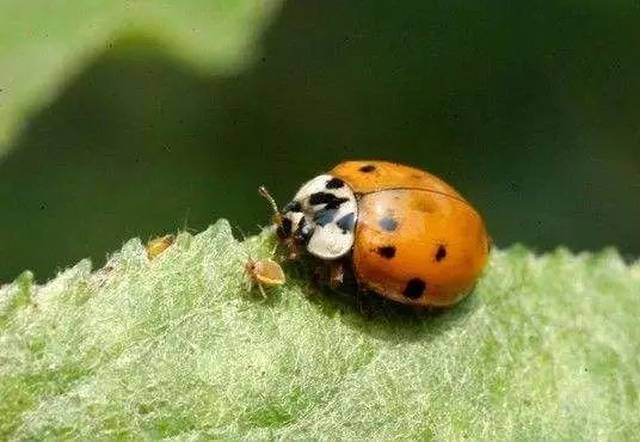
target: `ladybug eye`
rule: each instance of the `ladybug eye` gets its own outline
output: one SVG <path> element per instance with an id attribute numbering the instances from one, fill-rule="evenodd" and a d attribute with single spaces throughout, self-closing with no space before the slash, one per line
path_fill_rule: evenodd
<path id="1" fill-rule="evenodd" d="M 289 203 L 284 207 L 282 211 L 283 213 L 292 212 L 301 212 L 303 211 L 302 206 L 300 202 L 294 200 Z"/>
<path id="2" fill-rule="evenodd" d="M 290 219 L 285 217 L 281 217 L 281 220 L 278 226 L 277 231 L 277 235 L 282 239 L 288 238 L 291 234 L 292 230 L 292 223 Z"/>

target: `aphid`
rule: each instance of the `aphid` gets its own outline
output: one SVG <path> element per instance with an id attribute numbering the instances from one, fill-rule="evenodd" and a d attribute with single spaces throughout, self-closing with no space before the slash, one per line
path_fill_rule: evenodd
<path id="1" fill-rule="evenodd" d="M 254 260 L 250 258 L 245 265 L 245 270 L 249 276 L 252 286 L 255 285 L 259 288 L 261 295 L 266 299 L 265 287 L 270 288 L 283 285 L 286 281 L 285 275 L 280 265 L 271 259 Z"/>
<path id="2" fill-rule="evenodd" d="M 244 266 L 245 271 L 249 278 L 250 285 L 249 290 L 253 289 L 254 286 L 257 286 L 263 298 L 267 299 L 265 288 L 271 288 L 281 286 L 286 282 L 286 278 L 282 268 L 277 262 L 269 258 L 254 260 L 246 251 L 247 260 Z M 247 237 L 239 226 L 237 228 L 246 243 Z M 278 244 L 276 243 L 269 256 L 273 256 L 277 250 Z"/>
<path id="3" fill-rule="evenodd" d="M 274 210 L 273 222 L 278 236 L 289 252 L 290 258 L 295 259 L 305 252 L 330 267 L 331 285 L 340 283 L 345 268 L 352 270 L 359 287 L 374 291 L 387 298 L 401 303 L 419 306 L 447 306 L 456 303 L 472 290 L 487 261 L 490 243 L 482 217 L 455 189 L 437 177 L 419 169 L 383 161 L 348 161 L 339 164 L 327 173 L 318 176 L 305 183 L 290 202 L 281 211 L 265 189 L 261 187 L 259 192 L 269 200 Z"/>
<path id="4" fill-rule="evenodd" d="M 152 239 L 148 241 L 145 247 L 148 259 L 152 260 L 161 254 L 175 242 L 175 235 L 172 234 L 168 234 L 163 236 Z"/>

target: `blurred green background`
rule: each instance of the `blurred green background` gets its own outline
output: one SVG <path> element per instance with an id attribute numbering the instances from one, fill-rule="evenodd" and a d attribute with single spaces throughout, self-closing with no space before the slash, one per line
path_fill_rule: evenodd
<path id="1" fill-rule="evenodd" d="M 422 167 L 451 182 L 482 211 L 498 247 L 521 242 L 541 252 L 563 244 L 575 251 L 599 249 L 612 244 L 631 257 L 640 253 L 640 7 L 634 2 L 547 1 L 514 4 L 488 0 L 473 2 L 406 1 L 402 2 L 289 1 L 267 13 L 253 14 L 262 2 L 239 2 L 247 18 L 236 22 L 238 35 L 249 35 L 227 62 L 214 53 L 204 64 L 198 51 L 191 53 L 158 37 L 166 28 L 163 22 L 135 23 L 122 33 L 113 31 L 84 54 L 75 72 L 66 72 L 48 99 L 26 111 L 20 132 L 6 139 L 7 152 L 0 160 L 0 281 L 7 282 L 23 269 L 33 269 L 41 282 L 87 255 L 98 265 L 132 235 L 145 239 L 188 226 L 199 231 L 221 216 L 251 233 L 269 220 L 269 209 L 255 191 L 263 183 L 284 203 L 304 180 L 346 158 L 388 159 Z M 189 30 L 215 30 L 216 20 L 206 22 L 207 3 L 190 1 L 176 35 L 189 37 Z M 0 84 L 0 101 L 20 75 L 48 78 L 36 63 Z M 209 36 L 196 32 L 199 46 L 219 45 L 223 54 L 229 30 Z M 28 51 L 3 52 L 0 69 L 31 55 Z M 63 27 L 59 13 L 38 16 L 55 30 Z M 44 33 L 32 46 L 50 52 L 51 35 Z M 24 18 L 19 30 L 30 28 Z"/>

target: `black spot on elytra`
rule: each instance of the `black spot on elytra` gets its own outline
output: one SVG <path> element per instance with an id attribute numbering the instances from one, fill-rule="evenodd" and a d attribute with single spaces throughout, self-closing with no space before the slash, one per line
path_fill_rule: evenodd
<path id="1" fill-rule="evenodd" d="M 353 231 L 355 223 L 355 214 L 352 212 L 345 215 L 342 217 L 336 222 L 337 226 L 341 229 L 343 233 L 345 233 Z"/>
<path id="2" fill-rule="evenodd" d="M 426 282 L 419 278 L 413 278 L 409 280 L 403 292 L 404 296 L 411 299 L 416 299 L 421 297 L 424 292 L 426 288 Z"/>
<path id="3" fill-rule="evenodd" d="M 334 221 L 338 209 L 328 209 L 324 208 L 316 213 L 314 217 L 314 222 L 318 225 L 322 227 Z"/>
<path id="4" fill-rule="evenodd" d="M 298 201 L 292 201 L 286 205 L 283 209 L 283 213 L 292 212 L 302 212 L 302 207 L 300 202 Z"/>
<path id="5" fill-rule="evenodd" d="M 339 208 L 342 203 L 348 201 L 348 198 L 341 197 L 337 197 L 331 193 L 322 192 L 312 193 L 309 199 L 309 204 L 314 205 L 326 204 L 325 209 L 335 209 Z"/>
<path id="6" fill-rule="evenodd" d="M 278 226 L 277 231 L 277 235 L 282 239 L 286 238 L 290 236 L 292 231 L 292 223 L 290 219 L 285 217 L 283 217 L 280 225 Z"/>
<path id="7" fill-rule="evenodd" d="M 330 189 L 336 189 L 340 188 L 344 186 L 344 182 L 340 179 L 335 177 L 327 181 L 325 188 Z"/>
<path id="8" fill-rule="evenodd" d="M 376 251 L 380 256 L 387 259 L 391 259 L 395 256 L 396 252 L 396 247 L 392 246 L 383 246 L 377 248 Z"/>
<path id="9" fill-rule="evenodd" d="M 436 262 L 439 262 L 446 258 L 447 252 L 446 247 L 443 245 L 439 245 L 435 255 L 435 258 Z"/>
<path id="10" fill-rule="evenodd" d="M 373 165 L 366 165 L 359 168 L 359 169 L 361 172 L 368 173 L 372 172 L 376 170 L 376 167 Z"/>
<path id="11" fill-rule="evenodd" d="M 387 231 L 392 232 L 390 231 L 395 231 L 398 225 L 398 222 L 391 216 L 385 216 L 384 218 L 380 219 L 378 223 L 379 223 L 380 227 Z"/>

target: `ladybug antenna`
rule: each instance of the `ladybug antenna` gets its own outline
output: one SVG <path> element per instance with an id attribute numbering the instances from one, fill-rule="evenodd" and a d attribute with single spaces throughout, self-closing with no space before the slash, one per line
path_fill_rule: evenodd
<path id="1" fill-rule="evenodd" d="M 261 185 L 258 189 L 259 194 L 265 198 L 270 204 L 275 214 L 279 214 L 279 210 L 276 203 L 274 199 L 266 188 L 265 186 Z"/>
<path id="2" fill-rule="evenodd" d="M 266 188 L 266 187 L 261 185 L 258 189 L 259 194 L 265 198 L 270 204 L 272 208 L 274 213 L 273 220 L 274 223 L 279 225 L 281 222 L 281 218 L 282 216 L 274 199 Z"/>

